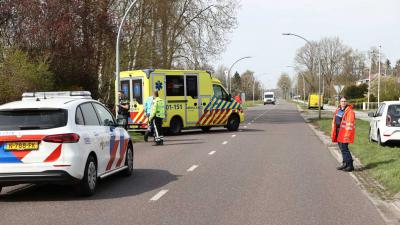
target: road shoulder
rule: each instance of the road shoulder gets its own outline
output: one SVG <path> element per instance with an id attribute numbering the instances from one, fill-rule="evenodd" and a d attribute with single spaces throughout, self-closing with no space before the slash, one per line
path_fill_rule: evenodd
<path id="1" fill-rule="evenodd" d="M 392 225 L 396 224 L 400 224 L 400 202 L 397 200 L 386 200 L 386 193 L 385 188 L 376 181 L 369 176 L 367 171 L 358 171 L 355 173 L 349 173 L 363 194 L 371 201 L 387 224 Z M 301 108 L 296 104 L 297 108 L 304 120 L 310 128 L 319 139 L 326 147 L 334 158 L 341 164 L 341 154 L 339 149 L 336 145 L 331 142 L 330 138 L 321 131 L 317 129 L 314 125 L 310 123 L 309 117 L 304 114 L 305 110 Z M 354 162 L 356 170 L 363 167 L 363 166 L 358 158 L 354 157 Z"/>

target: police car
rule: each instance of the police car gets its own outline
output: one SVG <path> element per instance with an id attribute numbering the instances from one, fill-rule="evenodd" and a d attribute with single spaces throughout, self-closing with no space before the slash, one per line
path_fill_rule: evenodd
<path id="1" fill-rule="evenodd" d="M 24 183 L 49 183 L 74 184 L 82 195 L 92 195 L 96 188 L 98 179 L 120 172 L 127 176 L 133 174 L 133 143 L 127 131 L 121 127 L 121 121 L 116 121 L 110 111 L 99 102 L 92 99 L 90 92 L 37 92 L 35 93 L 24 93 L 21 101 L 12 102 L 0 106 L 0 192 L 2 187 Z"/>

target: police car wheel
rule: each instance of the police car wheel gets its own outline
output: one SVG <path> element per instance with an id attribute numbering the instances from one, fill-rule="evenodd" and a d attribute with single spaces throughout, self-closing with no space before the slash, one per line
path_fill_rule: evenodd
<path id="1" fill-rule="evenodd" d="M 84 175 L 83 179 L 79 182 L 78 187 L 78 191 L 80 195 L 85 196 L 90 196 L 94 194 L 96 188 L 97 182 L 97 165 L 95 159 L 92 155 L 89 155 L 85 168 Z"/>
<path id="2" fill-rule="evenodd" d="M 238 116 L 236 115 L 231 115 L 228 120 L 227 125 L 227 129 L 230 131 L 237 131 L 239 127 L 240 123 L 240 120 Z"/>
<path id="3" fill-rule="evenodd" d="M 134 154 L 133 147 L 130 145 L 129 144 L 126 154 L 125 166 L 127 166 L 127 169 L 123 171 L 123 175 L 127 177 L 132 175 L 133 174 L 134 166 Z"/>
<path id="4" fill-rule="evenodd" d="M 386 144 L 382 143 L 381 138 L 380 132 L 378 129 L 377 137 L 378 141 L 378 145 L 380 146 L 384 146 Z"/>
<path id="5" fill-rule="evenodd" d="M 180 133 L 183 125 L 182 126 L 182 122 L 180 118 L 179 117 L 175 117 L 171 120 L 170 124 L 170 128 L 169 130 L 172 135 L 176 135 Z"/>

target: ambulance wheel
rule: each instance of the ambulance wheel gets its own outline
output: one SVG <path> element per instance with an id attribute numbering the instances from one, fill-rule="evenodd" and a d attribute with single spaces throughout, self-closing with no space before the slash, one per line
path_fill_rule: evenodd
<path id="1" fill-rule="evenodd" d="M 235 114 L 233 115 L 231 115 L 228 120 L 227 125 L 227 129 L 230 131 L 237 131 L 239 127 L 240 123 L 240 121 L 239 117 Z"/>
<path id="2" fill-rule="evenodd" d="M 181 117 L 176 116 L 174 117 L 173 117 L 170 123 L 170 127 L 169 130 L 170 134 L 175 135 L 179 134 L 181 132 L 183 124 L 181 119 L 179 118 Z"/>
<path id="3" fill-rule="evenodd" d="M 85 196 L 90 196 L 94 194 L 97 184 L 97 166 L 96 161 L 93 155 L 89 155 L 88 159 L 87 160 L 84 172 L 84 176 L 82 180 L 79 183 L 77 188 L 80 195 Z"/>
<path id="4" fill-rule="evenodd" d="M 201 129 L 203 132 L 207 132 L 210 131 L 211 127 L 209 126 L 202 126 Z"/>
<path id="5" fill-rule="evenodd" d="M 129 144 L 126 154 L 125 166 L 127 166 L 126 170 L 123 171 L 122 175 L 128 177 L 132 175 L 133 174 L 134 166 L 134 153 L 133 148 L 131 144 Z"/>

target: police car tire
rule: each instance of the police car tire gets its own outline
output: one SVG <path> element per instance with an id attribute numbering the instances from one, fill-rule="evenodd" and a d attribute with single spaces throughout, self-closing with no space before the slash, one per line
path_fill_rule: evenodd
<path id="1" fill-rule="evenodd" d="M 239 127 L 240 123 L 240 120 L 238 116 L 234 114 L 235 115 L 231 115 L 228 120 L 227 125 L 227 129 L 230 131 L 237 131 Z"/>
<path id="2" fill-rule="evenodd" d="M 0 186 L 0 195 L 2 190 L 2 188 L 4 187 Z"/>
<path id="3" fill-rule="evenodd" d="M 386 146 L 384 145 L 386 144 L 382 143 L 380 133 L 380 132 L 378 129 L 377 138 L 378 142 L 377 140 L 379 146 Z"/>
<path id="4" fill-rule="evenodd" d="M 87 160 L 84 172 L 84 176 L 82 180 L 79 182 L 78 187 L 78 191 L 81 196 L 90 196 L 94 194 L 97 184 L 97 166 L 95 158 L 91 155 L 90 154 Z M 91 182 L 90 181 L 94 182 L 94 185 L 89 183 Z M 93 173 L 95 173 L 95 176 L 93 176 Z"/>
<path id="5" fill-rule="evenodd" d="M 131 144 L 129 144 L 126 154 L 125 166 L 127 166 L 127 169 L 122 172 L 122 175 L 126 177 L 128 177 L 132 175 L 133 174 L 134 166 L 134 153 L 133 148 Z"/>

